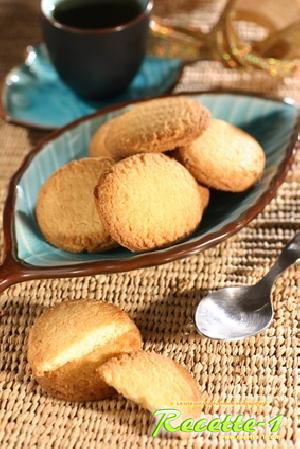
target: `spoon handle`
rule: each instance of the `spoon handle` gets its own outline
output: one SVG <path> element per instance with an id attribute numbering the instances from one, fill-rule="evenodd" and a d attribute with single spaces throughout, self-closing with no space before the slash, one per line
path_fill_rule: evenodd
<path id="1" fill-rule="evenodd" d="M 284 272 L 287 268 L 298 260 L 300 260 L 300 233 L 298 233 L 284 248 L 277 260 L 269 272 L 259 283 L 265 283 L 271 286 L 278 276 Z"/>

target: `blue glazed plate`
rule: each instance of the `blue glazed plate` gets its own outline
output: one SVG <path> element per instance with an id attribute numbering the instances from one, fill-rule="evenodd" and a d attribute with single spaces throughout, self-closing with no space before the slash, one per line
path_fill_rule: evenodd
<path id="1" fill-rule="evenodd" d="M 92 113 L 107 105 L 127 101 L 161 95 L 169 92 L 179 79 L 182 71 L 182 61 L 174 59 L 162 59 L 151 57 L 147 57 L 128 89 L 121 95 L 106 101 L 93 102 L 81 99 L 67 86 L 62 82 L 49 58 L 44 44 L 28 47 L 26 61 L 22 64 L 12 69 L 7 76 L 4 82 L 2 94 L 2 109 L 4 113 L 4 118 L 22 125 L 35 128 L 52 129 L 59 128 L 81 117 Z"/>
<path id="2" fill-rule="evenodd" d="M 47 277 L 75 276 L 126 271 L 142 267 L 164 263 L 183 257 L 194 254 L 207 247 L 215 244 L 235 233 L 256 216 L 275 194 L 276 188 L 283 182 L 296 147 L 298 128 L 298 110 L 291 104 L 279 101 L 247 95 L 224 93 L 206 93 L 189 95 L 207 106 L 214 116 L 228 121 L 252 134 L 261 144 L 267 155 L 266 169 L 260 182 L 250 190 L 239 194 L 216 192 L 212 191 L 211 200 L 202 222 L 196 231 L 186 240 L 163 249 L 135 254 L 121 247 L 97 254 L 71 254 L 53 247 L 44 240 L 37 225 L 35 217 L 35 209 L 38 193 L 42 185 L 49 175 L 70 160 L 87 156 L 90 139 L 100 124 L 134 106 L 129 104 L 109 109 L 84 118 L 50 135 L 44 143 L 30 154 L 12 180 L 4 214 L 4 232 L 6 247 L 6 258 L 0 272 L 0 292 L 2 279 L 2 288 L 21 279 L 29 279 Z"/>

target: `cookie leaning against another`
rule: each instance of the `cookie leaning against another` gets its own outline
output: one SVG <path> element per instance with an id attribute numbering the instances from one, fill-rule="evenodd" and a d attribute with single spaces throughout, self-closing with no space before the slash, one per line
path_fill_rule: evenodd
<path id="1" fill-rule="evenodd" d="M 265 165 L 266 159 L 264 151 L 256 140 L 251 136 L 245 132 L 224 121 L 216 119 L 212 119 L 209 127 L 201 136 L 188 145 L 179 149 L 177 154 L 185 166 L 197 180 L 201 184 L 220 190 L 238 192 L 248 189 L 258 181 L 262 175 Z"/>
<path id="2" fill-rule="evenodd" d="M 93 191 L 98 182 L 100 175 L 109 170 L 113 162 L 111 159 L 97 158 L 85 158 L 73 161 L 63 166 L 50 176 L 42 187 L 38 197 L 36 212 L 38 224 L 44 236 L 48 242 L 64 250 L 72 252 L 81 252 L 85 251 L 92 252 L 98 251 L 112 246 L 112 241 L 110 236 L 102 224 L 93 199 Z"/>
<path id="3" fill-rule="evenodd" d="M 114 240 L 133 251 L 143 251 L 166 246 L 188 236 L 200 223 L 207 201 L 207 189 L 199 187 L 196 181 L 188 171 L 177 161 L 159 153 L 146 153 L 132 156 L 125 159 L 112 166 L 111 170 L 100 182 L 95 189 L 95 197 L 101 220 Z"/>
<path id="4" fill-rule="evenodd" d="M 125 354 L 112 358 L 100 366 L 97 370 L 101 379 L 111 386 L 128 399 L 140 405 L 153 413 L 156 409 L 169 408 L 171 401 L 175 402 L 180 401 L 201 403 L 203 399 L 200 393 L 198 385 L 186 368 L 170 359 L 153 352 L 136 351 L 129 354 Z M 181 407 L 176 404 L 175 408 L 180 410 L 182 414 L 181 420 L 188 418 L 200 419 L 200 412 L 202 408 L 202 404 L 185 405 Z M 181 437 L 186 436 L 179 431 Z M 176 427 L 173 421 L 172 426 Z"/>
<path id="5" fill-rule="evenodd" d="M 54 308 L 48 310 L 41 315 L 34 324 L 29 333 L 28 344 L 28 361 L 34 377 L 42 387 L 55 397 L 70 401 L 83 401 L 104 399 L 113 395 L 115 390 L 99 378 L 96 368 L 113 356 L 141 349 L 142 340 L 139 331 L 127 314 L 114 305 L 94 300 L 65 301 Z"/>
<path id="6" fill-rule="evenodd" d="M 91 156 L 96 156 L 111 157 L 116 160 L 138 153 L 153 152 L 163 152 L 174 149 L 179 146 L 184 146 L 203 133 L 208 126 L 210 121 L 210 114 L 207 109 L 197 101 L 181 96 L 149 100 L 136 105 L 130 110 L 112 119 L 101 126 L 93 138 L 90 147 L 90 152 Z"/>

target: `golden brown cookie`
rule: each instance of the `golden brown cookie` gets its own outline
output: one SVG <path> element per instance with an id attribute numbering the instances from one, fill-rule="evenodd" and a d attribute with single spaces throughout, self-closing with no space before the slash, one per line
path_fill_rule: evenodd
<path id="1" fill-rule="evenodd" d="M 224 121 L 216 119 L 212 119 L 209 127 L 201 136 L 188 145 L 179 149 L 179 154 L 182 161 L 185 166 L 198 181 L 200 183 L 216 189 L 227 191 L 239 192 L 247 189 L 256 183 L 262 175 L 265 165 L 266 158 L 263 150 L 257 141 L 251 136 L 245 132 Z"/>
<path id="2" fill-rule="evenodd" d="M 34 377 L 42 387 L 55 397 L 70 401 L 78 401 L 99 400 L 110 396 L 114 393 L 113 389 L 100 379 L 96 372 L 96 368 L 111 357 L 123 353 L 140 350 L 142 342 L 140 334 L 134 323 L 125 312 L 111 304 L 93 300 L 80 300 L 64 302 L 52 309 L 48 310 L 41 315 L 34 324 L 29 333 L 28 346 L 28 361 Z"/>
<path id="3" fill-rule="evenodd" d="M 84 158 L 82 159 L 73 161 L 63 166 L 48 178 L 40 191 L 37 203 L 36 211 L 38 224 L 46 240 L 50 243 L 62 249 L 72 252 L 95 252 L 106 248 L 112 246 L 112 241 L 109 234 L 102 224 L 96 209 L 93 191 L 98 182 L 99 178 L 105 171 L 109 170 L 112 164 L 112 160 L 100 158 Z"/>
<path id="4" fill-rule="evenodd" d="M 137 351 L 129 354 L 125 354 L 112 358 L 97 369 L 101 379 L 128 399 L 140 405 L 153 413 L 156 409 L 169 408 L 173 401 L 173 407 L 180 410 L 182 414 L 182 418 L 200 418 L 200 414 L 202 407 L 202 399 L 197 382 L 193 378 L 186 368 L 179 364 L 168 358 L 153 352 Z M 178 405 L 182 400 L 186 405 Z M 185 403 L 194 401 L 196 403 L 191 404 Z"/>
<path id="5" fill-rule="evenodd" d="M 160 152 L 171 150 L 179 146 L 184 146 L 203 133 L 208 126 L 210 119 L 210 114 L 207 109 L 198 102 L 187 97 L 179 96 L 152 100 L 140 103 L 136 105 L 130 110 L 102 125 L 96 133 L 92 140 L 89 153 L 93 156 L 109 156 L 117 160 L 137 153 Z"/>
<path id="6" fill-rule="evenodd" d="M 206 201 L 206 197 L 201 191 L 196 181 L 186 169 L 177 161 L 159 153 L 146 153 L 132 156 L 117 163 L 95 189 L 95 197 L 101 220 L 114 240 L 133 251 L 143 251 L 166 246 L 187 236 L 197 227 L 201 220 Z"/>

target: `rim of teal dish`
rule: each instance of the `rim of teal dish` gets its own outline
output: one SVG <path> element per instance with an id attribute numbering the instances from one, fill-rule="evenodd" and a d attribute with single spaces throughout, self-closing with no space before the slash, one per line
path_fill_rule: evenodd
<path id="1" fill-rule="evenodd" d="M 163 264 L 195 254 L 226 239 L 236 233 L 251 221 L 273 198 L 278 188 L 283 182 L 290 167 L 299 144 L 300 119 L 299 114 L 283 160 L 272 179 L 268 190 L 262 193 L 255 204 L 241 214 L 237 219 L 215 232 L 191 242 L 183 242 L 178 246 L 167 248 L 163 253 L 149 252 L 137 254 L 132 258 L 127 260 L 108 260 L 92 262 L 81 262 L 75 265 L 43 266 L 36 266 L 26 263 L 17 257 L 17 244 L 14 231 L 14 215 L 16 188 L 24 172 L 36 154 L 43 150 L 45 145 L 67 131 L 76 127 L 81 123 L 88 120 L 125 107 L 130 104 L 138 103 L 144 100 L 137 100 L 107 107 L 101 110 L 81 118 L 46 136 L 24 159 L 19 169 L 12 177 L 10 181 L 3 214 L 4 246 L 4 258 L 3 263 L 0 267 L 0 293 L 12 284 L 27 280 L 84 276 L 100 274 L 108 274 L 131 271 L 136 269 Z M 291 99 L 280 99 L 264 95 L 257 95 L 248 92 L 244 93 L 232 91 L 211 91 L 201 92 L 182 92 L 174 95 L 176 96 L 187 95 L 185 96 L 210 94 L 246 96 L 288 104 L 295 107 Z M 171 95 L 164 95 L 159 98 L 167 97 Z"/>

